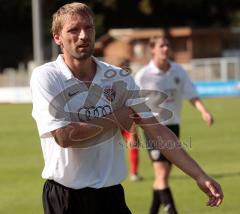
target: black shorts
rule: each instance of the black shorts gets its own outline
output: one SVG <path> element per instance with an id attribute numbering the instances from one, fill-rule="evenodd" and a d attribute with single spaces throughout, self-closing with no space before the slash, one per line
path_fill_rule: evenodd
<path id="1" fill-rule="evenodd" d="M 44 185 L 42 198 L 43 202 L 44 213 L 47 214 L 97 214 L 101 213 L 110 214 L 131 214 L 125 202 L 124 192 L 123 188 L 120 184 L 114 186 L 97 189 L 89 187 L 77 190 L 66 187 L 56 182 L 51 180 L 47 180 Z"/>
<path id="2" fill-rule="evenodd" d="M 150 146 L 148 149 L 148 153 L 150 158 L 152 162 L 166 161 L 170 163 L 171 163 L 165 156 L 160 153 L 160 150 L 153 148 Z M 180 128 L 178 124 L 174 125 L 167 125 L 168 128 L 175 133 L 176 136 L 179 137 Z M 147 141 L 149 140 L 147 136 L 145 136 Z"/>

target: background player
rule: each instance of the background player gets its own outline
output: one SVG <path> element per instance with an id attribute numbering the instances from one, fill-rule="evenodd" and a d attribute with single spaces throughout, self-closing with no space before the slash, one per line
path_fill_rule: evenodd
<path id="1" fill-rule="evenodd" d="M 213 124 L 213 118 L 212 116 L 205 107 L 199 97 L 192 83 L 183 68 L 169 59 L 170 55 L 169 42 L 165 37 L 152 37 L 149 42 L 151 50 L 152 57 L 151 61 L 136 74 L 135 78 L 136 82 L 140 87 L 142 89 L 148 89 L 160 91 L 167 95 L 167 98 L 161 103 L 161 107 L 171 111 L 162 111 L 160 113 L 162 124 L 167 125 L 179 138 L 180 126 L 180 115 L 182 104 L 184 97 L 188 99 L 191 103 L 201 114 L 204 121 L 210 126 Z M 160 152 L 158 149 L 153 148 L 148 150 L 153 164 L 155 179 L 153 185 L 153 195 L 150 214 L 157 214 L 160 206 L 162 203 L 166 211 L 170 214 L 177 213 L 169 185 L 169 178 L 172 164 Z M 149 107 L 153 108 L 150 103 Z M 147 141 L 149 140 L 146 134 Z M 168 114 L 171 112 L 172 115 Z"/>

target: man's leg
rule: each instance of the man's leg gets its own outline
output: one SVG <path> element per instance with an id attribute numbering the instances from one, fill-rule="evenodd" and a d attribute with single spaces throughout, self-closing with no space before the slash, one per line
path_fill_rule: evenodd
<path id="1" fill-rule="evenodd" d="M 155 178 L 153 186 L 153 198 L 150 211 L 150 214 L 157 214 L 160 206 L 161 206 L 161 202 L 164 206 L 164 208 L 168 214 L 176 214 L 177 212 L 173 198 L 171 191 L 169 187 L 169 180 L 171 169 L 171 162 L 166 159 L 162 154 L 161 156 L 160 150 L 150 149 L 147 151 L 149 152 L 149 156 L 153 163 Z M 168 125 L 167 127 L 176 134 L 177 138 L 178 136 L 179 138 L 180 128 L 178 124 L 173 124 L 175 125 Z M 147 137 L 146 135 L 146 140 L 150 140 Z"/>
<path id="2" fill-rule="evenodd" d="M 138 175 L 139 159 L 139 146 L 138 148 L 139 140 L 137 135 L 138 134 L 133 132 L 133 133 L 125 131 L 122 131 L 122 134 L 127 143 L 129 147 L 129 157 L 130 175 L 130 179 L 131 181 L 135 181 L 142 180 L 142 177 Z"/>
<path id="3" fill-rule="evenodd" d="M 157 214 L 159 209 L 162 203 L 164 206 L 164 208 L 168 214 L 175 214 L 177 213 L 174 202 L 169 185 L 169 178 L 171 170 L 171 163 L 162 155 L 161 154 L 159 150 L 156 150 L 152 149 L 154 150 L 149 150 L 149 154 L 151 161 L 152 159 L 154 172 L 155 177 L 153 185 L 153 196 L 150 210 L 150 214 Z"/>
<path id="4" fill-rule="evenodd" d="M 139 158 L 139 149 L 137 148 L 133 148 L 135 147 L 129 149 L 130 170 L 130 176 L 138 176 L 138 172 Z"/>
<path id="5" fill-rule="evenodd" d="M 169 180 L 171 169 L 171 164 L 167 161 L 157 161 L 159 162 L 154 162 L 153 164 L 155 176 L 154 184 L 153 185 L 153 189 L 156 196 L 154 197 L 159 197 L 159 207 L 161 203 L 162 203 L 167 214 L 175 214 L 177 213 L 175 205 L 171 191 L 169 187 Z M 154 200 L 156 200 L 155 198 L 153 201 L 152 207 L 154 207 Z M 155 214 L 158 212 L 153 212 L 151 214 Z"/>

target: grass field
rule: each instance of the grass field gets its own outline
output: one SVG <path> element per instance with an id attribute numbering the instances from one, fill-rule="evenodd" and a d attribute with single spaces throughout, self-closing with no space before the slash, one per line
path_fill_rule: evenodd
<path id="1" fill-rule="evenodd" d="M 204 168 L 208 172 L 221 183 L 225 194 L 225 199 L 223 205 L 218 208 L 210 208 L 205 206 L 206 198 L 204 194 L 200 192 L 194 182 L 179 170 L 174 167 L 171 178 L 171 184 L 175 200 L 180 214 L 197 214 L 203 213 L 207 214 L 220 213 L 235 214 L 239 213 L 240 207 L 239 203 L 240 193 L 240 166 L 239 162 L 240 150 L 240 136 L 239 127 L 240 115 L 239 111 L 240 107 L 240 98 L 220 98 L 218 99 L 206 99 L 204 101 L 215 117 L 215 124 L 212 128 L 208 128 L 201 120 L 200 116 L 188 103 L 184 103 L 182 118 L 181 140 L 187 145 L 187 149 L 191 154 Z M 43 160 L 39 141 L 35 124 L 31 117 L 31 105 L 0 105 L 0 116 L 1 120 L 0 137 L 0 214 L 38 214 L 42 213 L 41 202 L 41 194 L 43 181 L 40 176 L 43 165 Z M 153 179 L 153 174 L 150 162 L 144 149 L 141 149 L 141 157 L 140 172 L 144 177 L 144 181 L 133 183 L 126 180 L 123 184 L 125 188 L 126 198 L 128 204 L 134 214 L 147 214 L 149 208 L 151 196 L 151 187 Z"/>

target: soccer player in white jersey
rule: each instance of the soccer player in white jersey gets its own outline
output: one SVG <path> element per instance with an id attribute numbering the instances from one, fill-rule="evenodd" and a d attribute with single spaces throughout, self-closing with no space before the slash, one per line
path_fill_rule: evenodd
<path id="1" fill-rule="evenodd" d="M 128 130 L 134 122 L 138 123 L 153 140 L 157 141 L 157 135 L 161 133 L 162 140 L 160 147 L 170 141 L 179 146 L 178 138 L 165 127 L 158 123 L 154 116 L 144 117 L 151 114 L 146 106 L 135 99 L 134 93 L 129 93 L 139 90 L 131 76 L 120 68 L 101 62 L 92 56 L 95 42 L 95 30 L 93 13 L 87 5 L 75 2 L 61 6 L 53 16 L 52 31 L 54 40 L 61 48 L 62 52 L 55 61 L 47 63 L 34 69 L 30 83 L 32 93 L 33 109 L 32 115 L 36 121 L 40 138 L 45 163 L 42 176 L 46 180 L 43 190 L 43 206 L 45 214 L 57 214 L 61 213 L 72 214 L 95 214 L 99 213 L 114 214 L 126 214 L 131 213 L 125 202 L 123 189 L 121 183 L 127 174 L 124 158 L 124 151 L 120 129 Z M 202 169 L 180 146 L 176 149 L 162 151 L 170 160 L 195 180 L 199 186 L 208 196 L 208 205 L 217 206 L 223 201 L 223 195 L 220 185 L 205 173 Z M 141 113 L 145 113 L 140 117 Z"/>
<path id="2" fill-rule="evenodd" d="M 213 124 L 213 117 L 204 106 L 187 74 L 181 66 L 169 60 L 170 51 L 169 46 L 169 41 L 163 37 L 154 37 L 150 39 L 150 45 L 152 57 L 152 60 L 136 74 L 135 79 L 136 83 L 143 89 L 155 90 L 163 92 L 166 96 L 166 99 L 162 101 L 162 96 L 159 96 L 157 103 L 161 104 L 162 110 L 159 109 L 161 123 L 165 125 L 175 133 L 179 138 L 180 120 L 180 115 L 183 99 L 187 98 L 192 104 L 201 114 L 204 121 L 210 126 Z M 171 163 L 165 156 L 160 153 L 160 150 L 153 147 L 150 147 L 148 151 L 151 160 L 152 160 L 155 177 L 153 185 L 153 196 L 150 210 L 150 214 L 157 214 L 161 204 L 163 204 L 167 213 L 172 214 L 178 213 L 177 212 L 169 186 L 169 179 L 171 168 Z M 154 108 L 150 103 L 149 107 Z M 147 135 L 145 139 L 149 140 Z"/>

